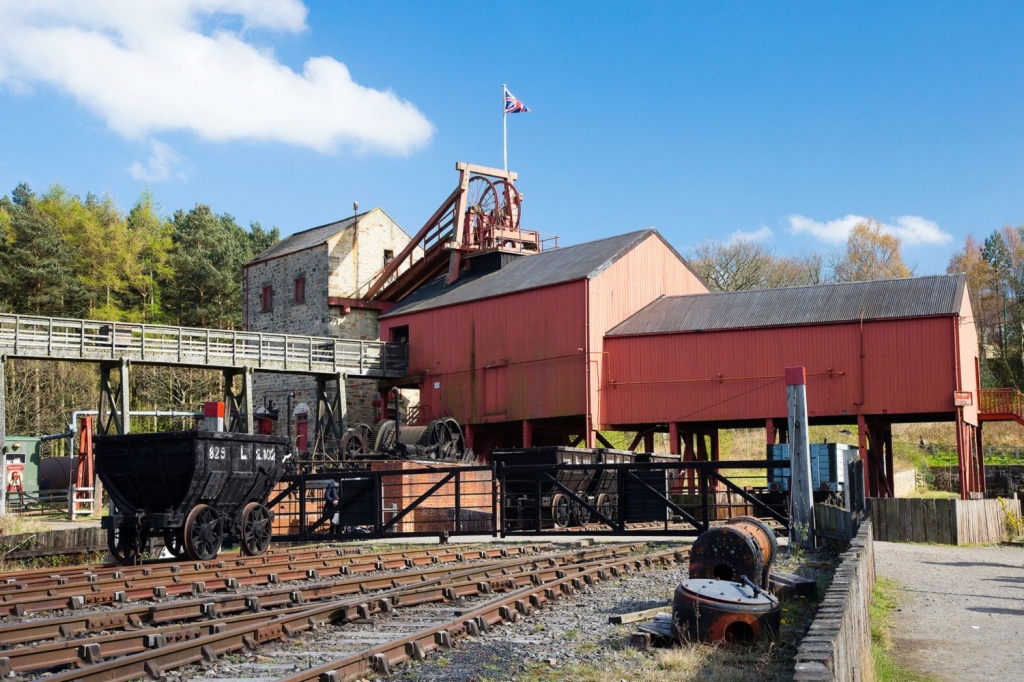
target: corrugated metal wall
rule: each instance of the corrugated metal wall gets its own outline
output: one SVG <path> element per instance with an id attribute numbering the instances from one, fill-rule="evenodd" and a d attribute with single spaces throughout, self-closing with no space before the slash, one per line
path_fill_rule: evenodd
<path id="1" fill-rule="evenodd" d="M 604 342 L 609 366 L 604 386 L 602 423 L 620 425 L 676 421 L 718 421 L 755 420 L 786 415 L 785 388 L 782 376 L 785 367 L 800 365 L 807 367 L 809 412 L 812 416 L 953 413 L 952 393 L 956 388 L 953 316 L 863 323 L 855 323 L 606 338 Z M 862 375 L 861 344 L 864 350 Z"/>
<path id="2" fill-rule="evenodd" d="M 409 325 L 410 374 L 422 375 L 421 410 L 424 419 L 450 415 L 463 424 L 480 423 L 578 415 L 585 414 L 584 342 L 585 334 L 585 281 L 579 281 L 381 320 L 381 339 L 390 339 L 392 328 Z"/>
<path id="3" fill-rule="evenodd" d="M 592 422 L 596 428 L 601 422 L 602 388 L 605 382 L 606 362 L 604 335 L 607 331 L 661 296 L 672 296 L 708 292 L 707 288 L 664 242 L 655 235 L 647 239 L 595 277 L 589 283 L 589 304 L 591 379 L 591 406 Z"/>

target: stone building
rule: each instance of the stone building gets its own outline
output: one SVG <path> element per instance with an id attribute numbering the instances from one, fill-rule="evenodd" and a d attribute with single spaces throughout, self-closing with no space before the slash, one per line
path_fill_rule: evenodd
<path id="1" fill-rule="evenodd" d="M 348 218 L 293 234 L 259 255 L 243 267 L 245 328 L 251 331 L 378 341 L 378 317 L 385 304 L 361 300 L 361 296 L 390 259 L 394 258 L 410 241 L 409 235 L 379 207 Z M 306 414 L 311 422 L 316 406 L 316 383 L 313 377 L 261 374 L 254 378 L 253 393 L 257 411 L 272 404 L 280 413 L 275 433 L 283 435 L 287 432 L 287 403 L 291 396 L 293 439 L 307 429 Z M 375 380 L 349 378 L 346 383 L 347 423 L 374 423 L 376 414 L 371 402 L 378 394 Z M 308 426 L 309 439 L 313 438 L 313 428 Z"/>

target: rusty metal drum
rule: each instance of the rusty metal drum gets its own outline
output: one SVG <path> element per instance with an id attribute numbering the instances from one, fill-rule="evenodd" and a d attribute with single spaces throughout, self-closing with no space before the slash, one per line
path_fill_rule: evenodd
<path id="1" fill-rule="evenodd" d="M 765 523 L 751 517 L 737 517 L 724 525 L 712 528 L 701 534 L 693 544 L 690 554 L 689 577 L 693 579 L 714 579 L 740 582 L 742 575 L 758 583 L 762 589 L 767 589 L 772 564 L 777 553 L 777 545 L 773 531 Z"/>
<path id="2" fill-rule="evenodd" d="M 729 581 L 709 579 L 688 579 L 675 589 L 673 605 L 673 621 L 676 634 L 681 640 L 688 641 L 743 643 L 778 634 L 781 623 L 781 607 L 778 599 L 749 581 L 745 584 Z"/>

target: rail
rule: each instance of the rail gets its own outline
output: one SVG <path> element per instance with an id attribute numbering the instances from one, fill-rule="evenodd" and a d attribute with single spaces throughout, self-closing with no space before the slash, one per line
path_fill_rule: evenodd
<path id="1" fill-rule="evenodd" d="M 407 366 L 407 344 L 266 333 L 115 322 L 0 314 L 0 355 L 18 358 L 101 362 L 125 358 L 137 364 L 171 365 L 221 369 L 250 368 L 257 371 L 302 374 L 328 374 L 343 373 L 353 376 L 378 377 L 400 377 L 405 375 Z"/>
<path id="2" fill-rule="evenodd" d="M 997 421 L 1002 420 L 1006 421 L 1014 420 L 1024 424 L 1024 394 L 1014 388 L 991 388 L 979 390 L 979 416 L 982 420 Z"/>

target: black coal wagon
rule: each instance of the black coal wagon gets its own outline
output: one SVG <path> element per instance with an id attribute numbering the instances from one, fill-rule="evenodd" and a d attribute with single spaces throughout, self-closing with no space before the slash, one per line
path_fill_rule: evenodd
<path id="1" fill-rule="evenodd" d="M 592 506 L 597 499 L 591 492 L 597 471 L 584 468 L 565 468 L 565 465 L 591 465 L 599 462 L 598 450 L 557 446 L 540 446 L 542 447 L 498 449 L 491 452 L 491 460 L 504 467 L 503 516 L 507 530 L 538 528 L 563 528 L 573 525 L 584 525 L 590 521 L 590 510 L 565 492 L 555 481 Z"/>
<path id="2" fill-rule="evenodd" d="M 111 498 L 111 514 L 101 520 L 108 533 L 108 545 L 113 556 L 121 562 L 133 562 L 151 537 L 162 538 L 169 551 L 176 556 L 205 561 L 214 558 L 224 544 L 239 543 L 243 552 L 252 555 L 262 554 L 269 545 L 272 528 L 272 516 L 266 505 L 270 491 L 280 478 L 289 452 L 289 440 L 281 437 L 205 431 L 188 431 L 94 437 L 96 471 Z"/>

